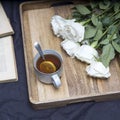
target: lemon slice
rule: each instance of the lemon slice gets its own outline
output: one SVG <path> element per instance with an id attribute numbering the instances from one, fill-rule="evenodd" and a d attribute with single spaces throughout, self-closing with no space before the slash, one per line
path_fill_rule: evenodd
<path id="1" fill-rule="evenodd" d="M 42 63 L 41 61 L 40 67 L 40 71 L 46 73 L 52 73 L 56 71 L 56 66 L 50 61 L 43 61 Z"/>

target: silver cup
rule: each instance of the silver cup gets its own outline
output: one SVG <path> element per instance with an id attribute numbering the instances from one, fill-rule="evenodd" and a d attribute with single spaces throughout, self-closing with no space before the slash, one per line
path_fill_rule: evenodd
<path id="1" fill-rule="evenodd" d="M 47 84 L 53 84 L 55 88 L 59 88 L 61 85 L 61 79 L 60 78 L 62 74 L 63 68 L 63 61 L 62 57 L 59 53 L 54 50 L 44 50 L 43 53 L 45 55 L 53 55 L 57 57 L 60 61 L 60 65 L 59 69 L 55 72 L 51 73 L 44 73 L 38 70 L 37 66 L 37 62 L 38 60 L 41 56 L 38 54 L 35 55 L 34 60 L 34 67 L 36 75 L 38 76 L 40 81 Z"/>

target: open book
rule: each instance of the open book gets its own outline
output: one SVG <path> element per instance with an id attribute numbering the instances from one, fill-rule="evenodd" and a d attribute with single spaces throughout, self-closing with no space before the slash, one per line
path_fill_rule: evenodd
<path id="1" fill-rule="evenodd" d="M 10 26 L 10 22 L 6 15 L 6 14 L 3 8 L 1 2 L 0 4 L 0 82 L 8 82 L 17 81 L 18 79 L 17 71 L 16 66 L 16 62 L 14 50 L 13 41 L 12 36 L 7 36 L 13 34 L 14 32 L 11 25 Z M 5 37 L 6 36 L 8 37 Z"/>

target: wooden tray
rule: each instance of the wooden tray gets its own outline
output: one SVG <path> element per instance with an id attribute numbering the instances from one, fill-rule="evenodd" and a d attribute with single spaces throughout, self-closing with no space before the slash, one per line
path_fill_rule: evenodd
<path id="1" fill-rule="evenodd" d="M 56 6 L 51 7 L 51 5 L 55 5 L 57 3 L 44 1 L 40 1 L 38 2 L 28 2 L 21 4 L 20 8 L 21 16 L 21 21 L 23 36 L 24 52 L 25 56 L 25 60 L 27 75 L 28 90 L 29 94 L 29 99 L 32 104 L 34 108 L 42 109 L 43 108 L 55 107 L 64 105 L 77 102 L 85 101 L 89 101 L 93 100 L 98 101 L 105 100 L 113 98 L 117 99 L 120 95 L 120 63 L 119 65 L 120 58 L 117 58 L 113 61 L 112 62 L 110 66 L 111 77 L 107 80 L 103 79 L 97 79 L 87 76 L 85 71 L 86 65 L 86 64 L 79 61 L 80 60 L 70 58 L 60 46 L 61 39 L 53 35 L 53 32 L 51 28 L 50 22 L 53 15 L 57 14 L 65 18 L 71 15 L 71 7 L 73 7 L 73 5 L 58 6 L 54 7 Z M 34 72 L 33 63 L 33 59 L 35 55 L 37 52 L 34 47 L 33 45 L 35 41 L 37 41 L 41 44 L 43 49 L 53 49 L 58 51 L 63 56 L 64 62 L 64 67 L 63 74 L 61 79 L 62 81 L 62 85 L 59 89 L 55 89 L 52 85 L 47 85 L 40 82 L 36 76 Z M 60 3 L 60 0 L 56 1 Z"/>

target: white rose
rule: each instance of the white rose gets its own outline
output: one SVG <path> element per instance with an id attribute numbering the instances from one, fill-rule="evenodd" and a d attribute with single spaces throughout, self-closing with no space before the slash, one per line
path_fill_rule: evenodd
<path id="1" fill-rule="evenodd" d="M 111 75 L 109 71 L 109 67 L 106 68 L 101 62 L 93 61 L 95 62 L 93 62 L 88 66 L 86 67 L 86 71 L 88 75 L 95 77 L 102 78 L 107 78 L 111 76 L 109 75 Z"/>
<path id="2" fill-rule="evenodd" d="M 70 20 L 65 19 L 57 15 L 56 15 L 52 17 L 51 23 L 54 34 L 58 36 L 56 37 L 60 37 L 60 36 L 64 39 L 73 40 L 75 42 L 81 42 L 84 38 L 84 34 L 85 30 L 84 26 L 83 26 L 79 23 L 75 22 L 75 21 L 74 19 Z"/>
<path id="3" fill-rule="evenodd" d="M 75 54 L 75 56 L 76 58 L 89 64 L 90 62 L 91 64 L 94 60 L 95 62 L 97 57 L 98 59 L 98 52 L 92 47 L 88 45 L 82 45 Z"/>
<path id="4" fill-rule="evenodd" d="M 75 52 L 79 49 L 80 46 L 79 43 L 76 43 L 72 41 L 68 40 L 63 40 L 65 41 L 61 42 L 61 45 L 65 51 L 66 51 L 69 56 L 74 57 Z"/>
<path id="5" fill-rule="evenodd" d="M 52 17 L 51 23 L 54 34 L 58 36 L 56 37 L 60 37 L 60 33 L 63 31 L 65 24 L 65 20 L 61 17 L 57 15 L 56 15 Z"/>

